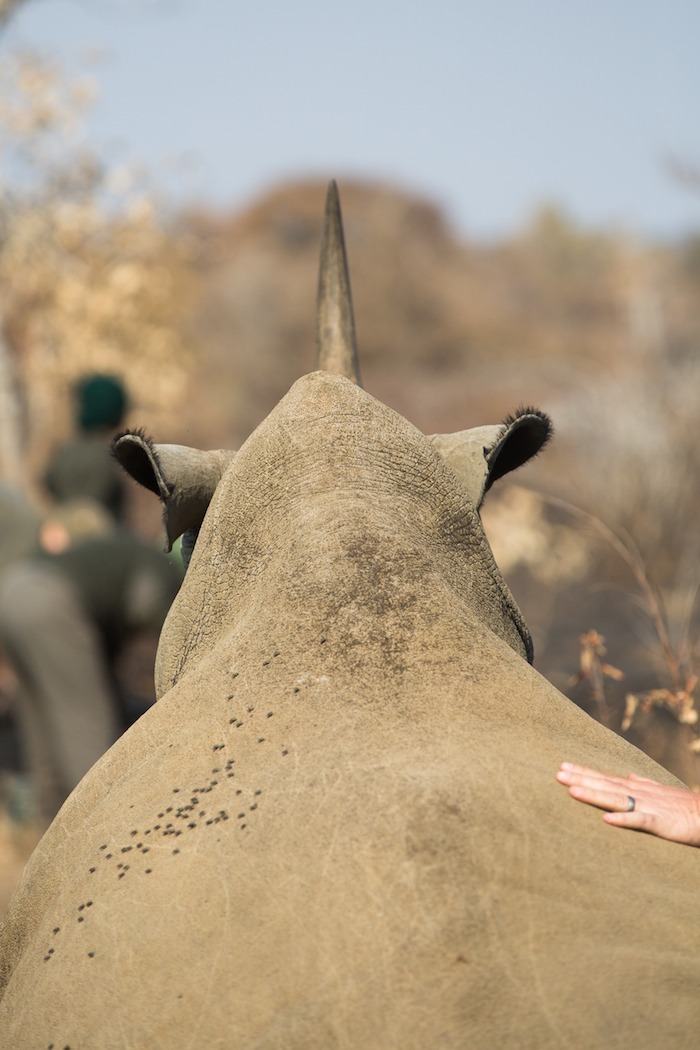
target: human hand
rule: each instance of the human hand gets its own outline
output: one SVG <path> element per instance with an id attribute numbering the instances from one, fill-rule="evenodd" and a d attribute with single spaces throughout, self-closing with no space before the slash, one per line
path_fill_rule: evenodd
<path id="1" fill-rule="evenodd" d="M 564 761 L 557 775 L 557 780 L 568 787 L 572 798 L 608 811 L 603 818 L 607 823 L 617 826 L 642 830 L 669 840 L 700 847 L 700 796 L 687 789 L 663 785 L 653 780 L 630 774 L 626 777 L 609 775 Z M 630 799 L 634 799 L 634 807 L 630 809 Z"/>

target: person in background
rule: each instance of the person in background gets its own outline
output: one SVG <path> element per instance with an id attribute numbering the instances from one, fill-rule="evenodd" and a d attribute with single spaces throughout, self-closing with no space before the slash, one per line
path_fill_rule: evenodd
<path id="1" fill-rule="evenodd" d="M 79 780 L 144 709 L 129 704 L 118 684 L 115 668 L 124 647 L 138 632 L 158 632 L 181 581 L 178 565 L 131 534 L 120 521 L 124 506 L 123 482 L 105 443 L 120 424 L 127 403 L 122 386 L 110 376 L 91 376 L 77 386 L 79 438 L 59 450 L 49 466 L 45 482 L 57 502 L 33 534 L 39 539 L 34 549 L 10 560 L 0 575 L 0 641 L 20 684 L 15 709 L 26 764 L 31 776 L 42 823 L 48 825 Z M 20 530 L 20 510 L 15 506 L 14 513 L 15 530 Z"/>
<path id="2" fill-rule="evenodd" d="M 97 374 L 82 378 L 75 387 L 77 436 L 73 440 L 59 448 L 50 462 L 44 478 L 46 488 L 57 505 L 75 499 L 91 499 L 108 510 L 115 520 L 122 521 L 124 516 L 125 492 L 123 476 L 109 451 L 110 440 L 122 423 L 128 406 L 126 392 L 120 380 L 113 376 Z"/>
<path id="3" fill-rule="evenodd" d="M 15 711 L 18 684 L 17 677 L 0 644 L 0 799 L 13 814 L 19 811 L 13 801 L 18 789 L 28 804 L 18 808 L 22 814 L 21 820 L 27 819 L 32 810 L 28 778 L 24 774 L 18 739 Z M 3 481 L 0 485 L 0 580 L 5 569 L 13 563 L 34 553 L 38 547 L 41 518 L 39 511 L 28 502 L 23 492 L 17 487 Z"/>
<path id="4" fill-rule="evenodd" d="M 38 545 L 41 522 L 41 514 L 30 505 L 22 491 L 13 485 L 0 481 L 0 573 L 13 562 L 34 552 Z"/>

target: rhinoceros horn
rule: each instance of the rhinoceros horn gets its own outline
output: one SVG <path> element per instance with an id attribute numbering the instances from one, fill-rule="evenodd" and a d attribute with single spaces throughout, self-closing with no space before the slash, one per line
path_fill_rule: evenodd
<path id="1" fill-rule="evenodd" d="M 483 426 L 456 433 L 431 435 L 429 439 L 456 473 L 476 509 L 480 507 L 486 492 L 497 479 L 520 466 L 539 453 L 550 438 L 553 430 L 549 417 L 538 409 L 522 407 L 498 426 Z"/>
<path id="2" fill-rule="evenodd" d="M 156 445 L 141 431 L 131 431 L 117 436 L 112 445 L 112 454 L 132 478 L 160 497 L 163 504 L 164 522 L 166 530 L 168 552 L 177 538 L 185 533 L 192 533 L 192 544 L 220 479 L 235 455 L 233 451 L 221 450 L 202 451 L 191 447 L 168 444 Z"/>
<path id="3" fill-rule="evenodd" d="M 353 312 L 338 189 L 335 180 L 330 181 L 327 193 L 320 261 L 316 319 L 316 369 L 339 373 L 361 387 L 357 352 Z"/>

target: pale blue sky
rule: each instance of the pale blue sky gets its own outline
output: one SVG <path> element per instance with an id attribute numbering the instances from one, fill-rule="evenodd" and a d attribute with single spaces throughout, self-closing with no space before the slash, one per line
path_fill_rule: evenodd
<path id="1" fill-rule="evenodd" d="M 308 174 L 388 179 L 438 200 L 461 230 L 483 237 L 516 229 L 541 201 L 557 200 L 587 224 L 620 223 L 640 233 L 672 235 L 700 229 L 700 199 L 671 180 L 663 165 L 668 154 L 700 166 L 700 2 L 694 0 L 280 0 L 30 0 L 2 40 L 5 52 L 18 43 L 50 50 L 77 72 L 86 48 L 101 44 L 108 56 L 96 72 L 102 95 L 90 121 L 91 137 L 117 158 L 139 157 L 177 195 L 237 207 L 281 179 Z M 194 162 L 186 173 L 172 176 L 172 159 L 184 155 Z"/>

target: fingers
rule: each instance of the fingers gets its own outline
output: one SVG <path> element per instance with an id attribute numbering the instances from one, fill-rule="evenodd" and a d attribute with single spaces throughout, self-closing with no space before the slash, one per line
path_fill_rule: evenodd
<path id="1" fill-rule="evenodd" d="M 560 770 L 556 775 L 557 780 L 569 787 L 579 787 L 602 790 L 613 791 L 618 795 L 623 794 L 626 798 L 631 792 L 627 790 L 628 786 L 626 779 L 621 777 L 609 776 L 593 771 L 586 770 L 581 772 L 577 772 L 566 770 Z"/>
<path id="2" fill-rule="evenodd" d="M 568 788 L 572 797 L 578 800 L 605 810 L 627 812 L 629 808 L 629 795 L 616 790 L 605 789 L 594 784 L 592 785 L 573 785 Z"/>
<path id="3" fill-rule="evenodd" d="M 653 788 L 660 788 L 665 791 L 672 790 L 686 790 L 675 788 L 671 789 L 657 781 L 630 772 L 626 777 L 603 773 L 596 770 L 566 762 L 562 762 L 560 768 L 561 777 L 558 773 L 557 778 L 563 783 L 586 783 L 593 779 L 622 787 L 629 787 L 632 780 L 636 785 L 647 785 Z M 588 778 L 585 780 L 579 778 Z"/>
<path id="4" fill-rule="evenodd" d="M 680 801 L 683 806 L 688 806 L 688 788 L 664 785 L 654 780 L 634 774 L 623 777 L 608 775 L 569 763 L 563 763 L 556 776 L 557 780 L 569 788 L 580 787 L 601 791 L 618 798 L 631 796 L 644 803 L 643 809 L 656 811 L 659 804 L 663 806 L 668 804 L 672 798 Z M 573 797 L 588 801 L 583 796 L 572 793 Z M 695 798 L 696 805 L 700 800 Z"/>
<path id="5" fill-rule="evenodd" d="M 659 782 L 639 775 L 631 772 L 625 777 L 618 776 L 610 774 L 605 774 L 597 770 L 565 761 L 560 764 L 560 769 L 564 771 L 581 774 L 597 776 L 602 778 L 619 780 L 632 779 L 652 784 L 658 784 Z"/>
<path id="6" fill-rule="evenodd" d="M 610 783 L 623 785 L 627 778 L 615 775 L 605 773 L 582 766 L 576 765 L 571 763 L 563 762 L 560 767 L 560 772 L 565 777 L 569 777 L 571 783 L 582 783 L 585 781 L 581 778 L 601 780 Z M 562 783 L 564 780 L 558 776 Z"/>
<path id="7" fill-rule="evenodd" d="M 630 812 L 608 812 L 604 814 L 603 819 L 606 823 L 616 826 L 645 831 L 654 834 L 662 834 L 658 826 L 659 822 L 658 817 L 654 814 L 643 812 L 636 809 Z"/>
<path id="8" fill-rule="evenodd" d="M 634 797 L 637 804 L 636 810 L 639 814 L 639 792 L 644 784 L 644 794 L 648 793 L 649 787 L 656 788 L 655 782 L 642 778 L 635 778 L 631 783 L 630 778 L 610 776 L 588 768 L 567 763 L 562 763 L 562 767 L 556 775 L 558 781 L 568 787 L 571 796 L 575 799 L 604 810 L 627 814 L 629 810 L 630 797 Z M 624 825 L 624 826 L 641 827 L 640 822 Z"/>

